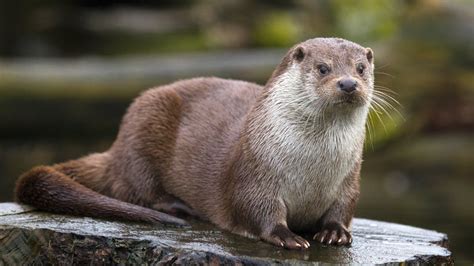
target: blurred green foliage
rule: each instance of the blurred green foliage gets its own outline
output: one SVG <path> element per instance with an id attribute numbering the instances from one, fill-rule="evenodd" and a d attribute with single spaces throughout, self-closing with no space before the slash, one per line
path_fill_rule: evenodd
<path id="1" fill-rule="evenodd" d="M 401 9 L 405 7 L 401 1 L 381 0 L 373 0 L 351 1 L 337 0 L 332 2 L 332 9 L 335 19 L 335 31 L 356 42 L 369 40 L 374 41 L 383 40 L 391 37 L 395 35 L 399 27 L 400 21 Z"/>
<path id="2" fill-rule="evenodd" d="M 268 47 L 269 46 L 288 47 L 293 45 L 298 42 L 299 38 L 299 28 L 293 18 L 288 14 L 284 12 L 275 12 L 268 14 L 266 14 L 260 18 L 254 31 L 255 43 L 260 46 Z"/>

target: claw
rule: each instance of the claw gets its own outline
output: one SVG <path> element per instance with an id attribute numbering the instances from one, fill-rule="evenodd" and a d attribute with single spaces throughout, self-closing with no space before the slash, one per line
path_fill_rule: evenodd
<path id="1" fill-rule="evenodd" d="M 343 224 L 337 223 L 329 223 L 323 226 L 322 230 L 314 235 L 313 239 L 323 244 L 330 245 L 335 245 L 339 246 L 346 245 L 350 245 L 353 240 L 350 233 Z"/>
<path id="2" fill-rule="evenodd" d="M 309 247 L 309 243 L 302 237 L 295 234 L 289 230 L 286 226 L 282 225 L 278 225 L 267 235 L 261 235 L 262 240 L 265 240 L 275 245 L 283 247 L 289 249 L 301 249 Z"/>

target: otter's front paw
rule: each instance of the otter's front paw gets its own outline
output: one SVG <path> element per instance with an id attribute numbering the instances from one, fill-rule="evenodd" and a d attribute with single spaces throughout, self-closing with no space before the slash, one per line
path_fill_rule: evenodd
<path id="1" fill-rule="evenodd" d="M 345 226 L 340 223 L 335 222 L 331 222 L 324 225 L 319 232 L 314 235 L 313 239 L 323 244 L 330 245 L 350 245 L 352 242 L 352 237 L 350 233 Z"/>
<path id="2" fill-rule="evenodd" d="M 264 240 L 278 246 L 284 247 L 288 249 L 304 249 L 309 248 L 310 245 L 309 242 L 302 237 L 297 235 L 292 232 L 285 226 L 281 225 L 278 225 L 273 228 L 269 234 L 266 234 L 261 237 Z"/>

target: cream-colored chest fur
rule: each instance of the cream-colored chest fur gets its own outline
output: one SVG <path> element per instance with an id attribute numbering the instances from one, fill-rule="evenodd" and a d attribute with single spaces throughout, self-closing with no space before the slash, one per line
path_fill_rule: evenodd
<path id="1" fill-rule="evenodd" d="M 273 136 L 265 142 L 268 151 L 266 164 L 278 178 L 277 196 L 286 204 L 288 223 L 292 228 L 304 227 L 309 223 L 315 223 L 331 205 L 339 195 L 341 183 L 353 168 L 356 162 L 360 160 L 364 130 L 363 125 L 353 126 L 347 124 L 348 120 L 336 123 L 313 136 L 307 135 L 287 123 L 275 123 L 272 130 Z"/>

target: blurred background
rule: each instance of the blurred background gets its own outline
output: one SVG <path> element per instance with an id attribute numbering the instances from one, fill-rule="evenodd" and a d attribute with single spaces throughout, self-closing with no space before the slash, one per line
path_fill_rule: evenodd
<path id="1" fill-rule="evenodd" d="M 372 113 L 371 133 L 367 140 L 362 176 L 362 193 L 356 216 L 424 227 L 447 233 L 456 262 L 474 262 L 474 85 L 474 2 L 470 0 L 399 0 L 328 1 L 296 0 L 249 0 L 207 1 L 185 0 L 148 1 L 144 0 L 87 1 L 57 0 L 34 1 L 26 0 L 0 0 L 0 201 L 11 201 L 16 177 L 36 164 L 49 164 L 75 158 L 91 152 L 105 150 L 114 140 L 121 118 L 132 99 L 146 88 L 184 78 L 212 75 L 264 83 L 289 47 L 298 42 L 318 36 L 337 36 L 357 42 L 374 50 L 376 66 L 376 85 L 400 102 L 401 106 L 386 98 L 396 109 L 386 108 L 389 115 Z"/>

